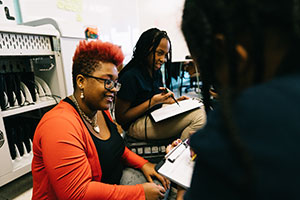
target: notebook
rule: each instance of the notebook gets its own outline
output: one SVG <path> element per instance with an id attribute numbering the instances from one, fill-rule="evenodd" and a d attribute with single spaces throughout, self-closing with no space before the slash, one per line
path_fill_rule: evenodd
<path id="1" fill-rule="evenodd" d="M 158 122 L 163 120 L 177 115 L 194 109 L 199 108 L 204 104 L 198 99 L 188 99 L 186 100 L 179 101 L 179 105 L 175 103 L 171 104 L 164 104 L 163 107 L 160 108 L 150 113 L 155 122 Z"/>

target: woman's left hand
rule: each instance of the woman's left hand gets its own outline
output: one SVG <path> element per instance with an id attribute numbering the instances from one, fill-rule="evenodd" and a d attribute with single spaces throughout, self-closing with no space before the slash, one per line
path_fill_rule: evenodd
<path id="1" fill-rule="evenodd" d="M 177 97 L 177 101 L 180 101 L 189 99 L 190 98 L 186 96 L 182 96 L 178 98 Z"/>
<path id="2" fill-rule="evenodd" d="M 183 141 L 181 139 L 177 139 L 173 141 L 171 145 L 170 143 L 166 148 L 166 154 L 167 154 L 175 147 Z"/>
<path id="3" fill-rule="evenodd" d="M 149 162 L 145 164 L 144 164 L 141 169 L 146 178 L 149 182 L 153 182 L 152 177 L 155 176 L 162 184 L 165 189 L 169 189 L 170 185 L 170 181 L 166 178 L 158 174 L 155 169 L 155 164 Z"/>

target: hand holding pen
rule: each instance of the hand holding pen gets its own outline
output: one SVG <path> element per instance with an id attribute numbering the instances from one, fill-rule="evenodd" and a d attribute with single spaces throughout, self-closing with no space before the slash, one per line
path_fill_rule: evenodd
<path id="1" fill-rule="evenodd" d="M 171 93 L 170 97 L 176 102 L 178 106 L 180 106 L 178 102 L 174 96 L 174 95 L 175 94 Z M 172 92 L 167 88 L 163 88 L 162 91 L 163 89 L 163 93 L 167 93 Z"/>

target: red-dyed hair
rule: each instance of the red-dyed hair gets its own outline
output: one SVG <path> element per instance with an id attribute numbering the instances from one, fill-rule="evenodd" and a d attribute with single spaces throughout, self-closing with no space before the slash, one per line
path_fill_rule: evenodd
<path id="1" fill-rule="evenodd" d="M 75 51 L 73 58 L 73 67 L 72 71 L 73 81 L 73 86 L 75 90 L 76 82 L 76 76 L 81 73 L 85 73 L 89 74 L 95 71 L 95 68 L 99 66 L 99 61 L 112 63 L 117 66 L 118 66 L 122 63 L 124 59 L 124 55 L 120 47 L 111 43 L 107 42 L 103 42 L 99 40 L 95 40 L 91 41 L 81 40 L 83 41 L 80 41 Z"/>

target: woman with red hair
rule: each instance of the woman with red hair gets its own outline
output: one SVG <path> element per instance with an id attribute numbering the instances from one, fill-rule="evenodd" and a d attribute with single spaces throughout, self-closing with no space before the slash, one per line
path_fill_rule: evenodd
<path id="1" fill-rule="evenodd" d="M 120 48 L 114 44 L 98 41 L 81 41 L 78 45 L 73 58 L 73 81 L 74 93 L 63 100 L 51 110 L 43 116 L 35 132 L 33 143 L 34 157 L 32 163 L 33 185 L 33 199 L 111 199 L 123 200 L 128 199 L 158 199 L 164 196 L 165 190 L 168 186 L 168 181 L 156 173 L 153 164 L 135 154 L 125 147 L 124 142 L 110 116 L 108 110 L 114 98 L 116 92 L 120 89 L 120 85 L 117 81 L 118 75 L 117 66 L 122 63 L 124 56 Z M 159 179 L 165 188 L 153 183 L 146 183 L 134 185 L 119 185 L 124 165 L 142 170 L 147 180 L 151 181 L 153 176 Z"/>

